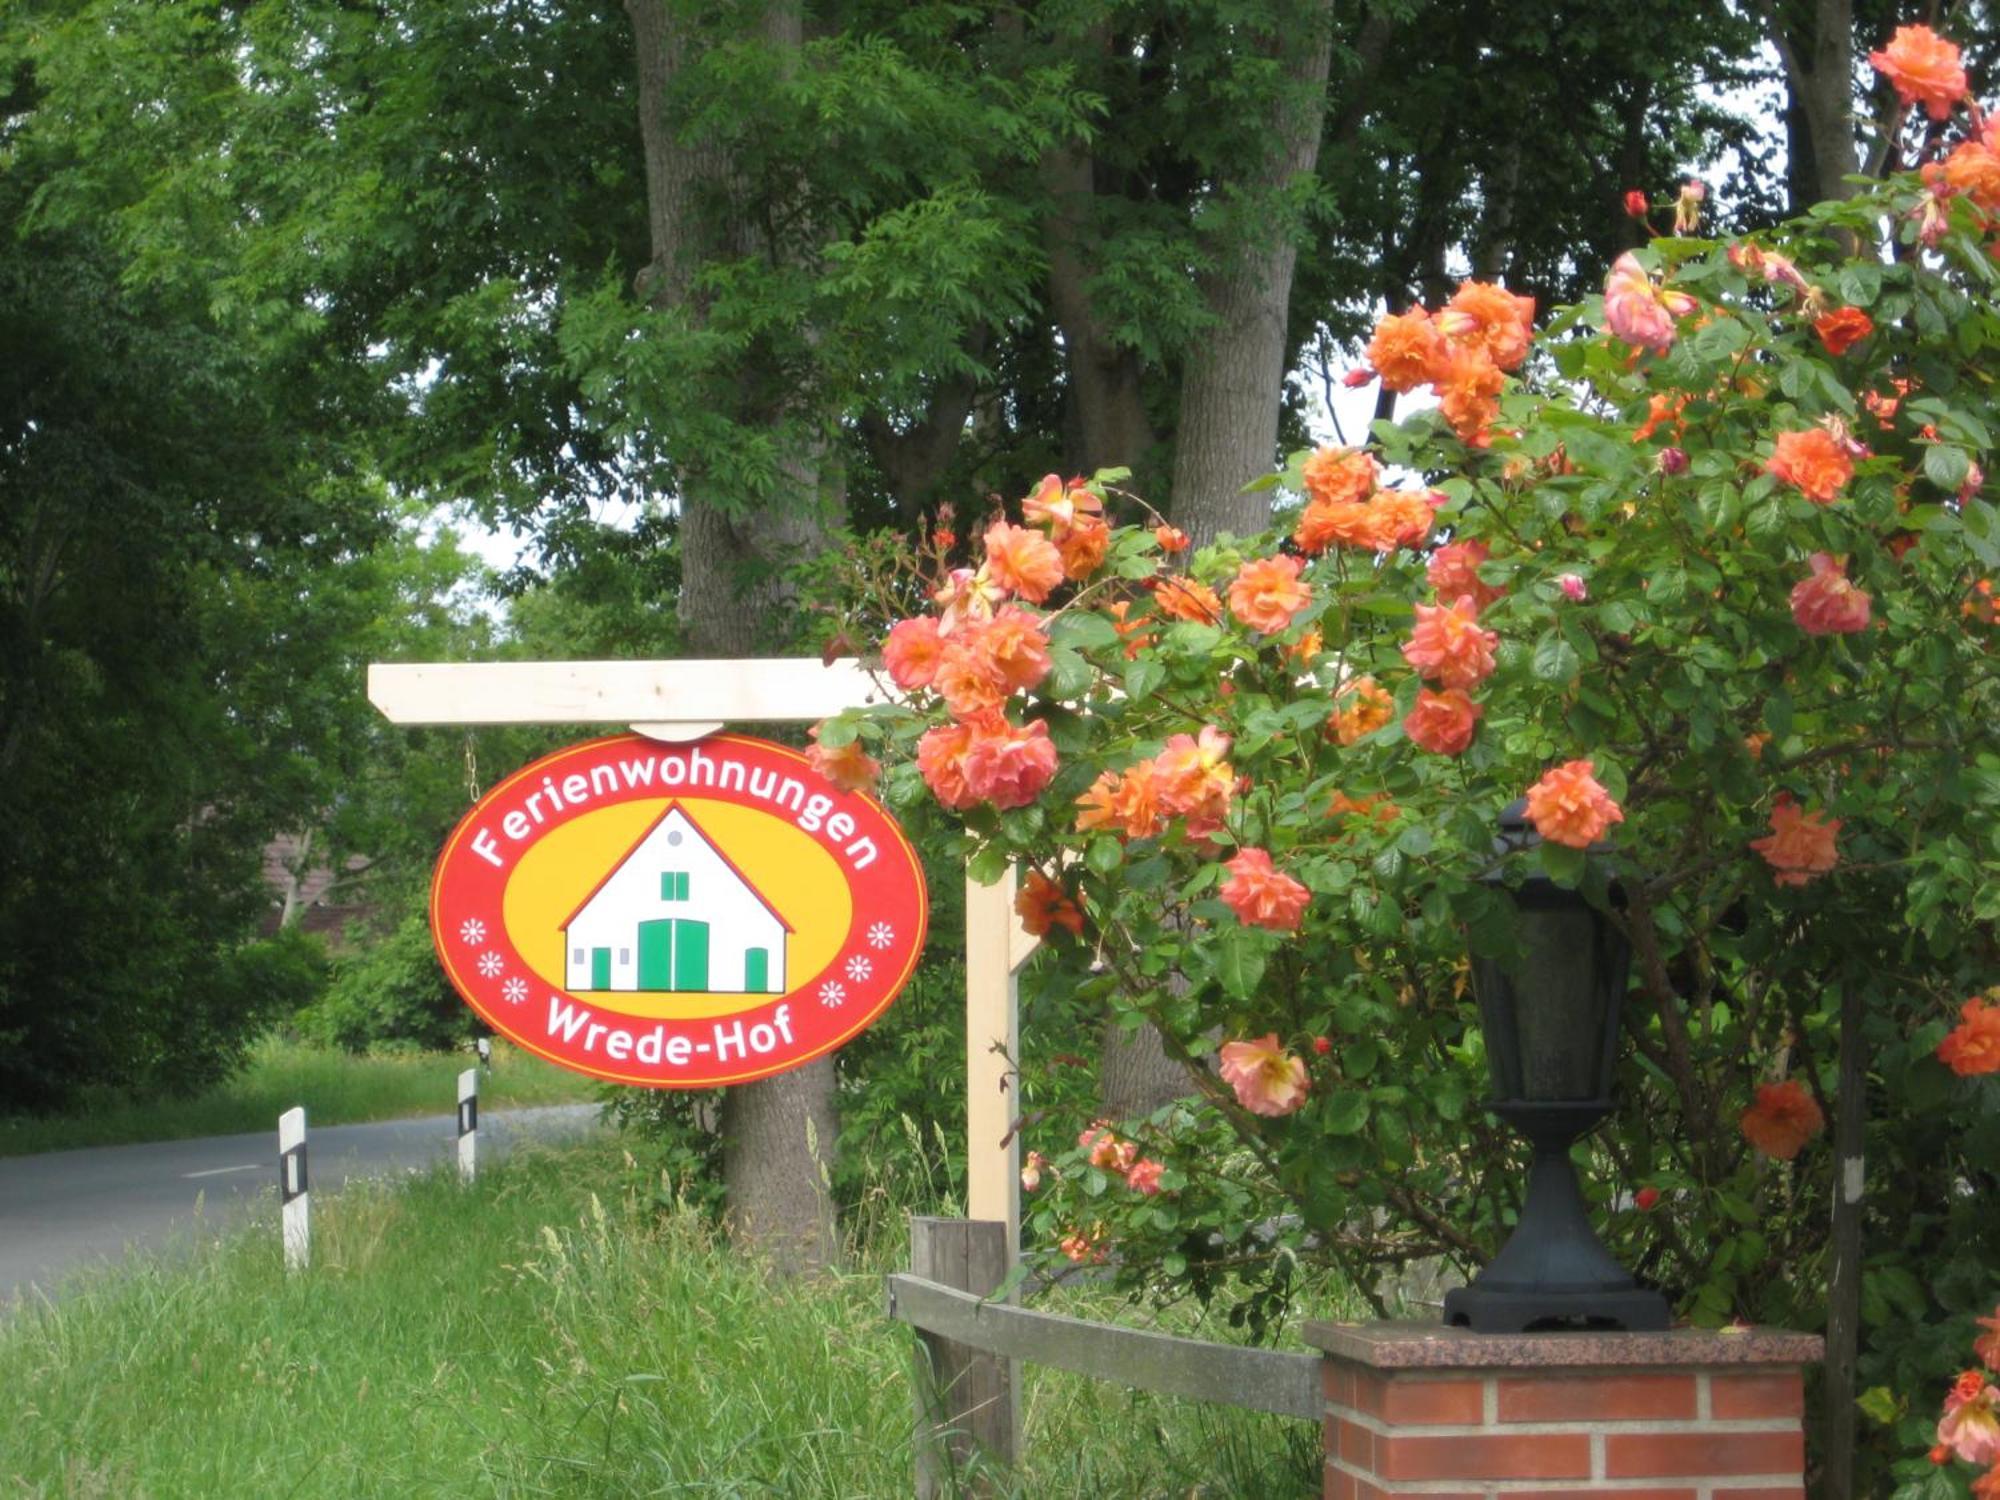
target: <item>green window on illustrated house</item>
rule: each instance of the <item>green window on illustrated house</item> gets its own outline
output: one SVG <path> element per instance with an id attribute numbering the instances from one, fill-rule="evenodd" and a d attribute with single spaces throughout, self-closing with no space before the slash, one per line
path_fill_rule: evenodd
<path id="1" fill-rule="evenodd" d="M 745 953 L 745 992 L 761 992 L 767 990 L 769 957 L 767 950 L 762 948 L 750 948 Z"/>
<path id="2" fill-rule="evenodd" d="M 668 871 L 661 874 L 661 900 L 666 901 L 685 901 L 689 899 L 689 873 Z"/>

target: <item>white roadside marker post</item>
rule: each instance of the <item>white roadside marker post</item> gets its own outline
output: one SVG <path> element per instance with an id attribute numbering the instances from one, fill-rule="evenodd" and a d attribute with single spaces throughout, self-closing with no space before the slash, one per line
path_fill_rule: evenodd
<path id="1" fill-rule="evenodd" d="M 492 1067 L 492 1042 L 490 1037 L 479 1037 L 476 1042 L 476 1049 L 481 1071 L 490 1075 Z"/>
<path id="2" fill-rule="evenodd" d="M 306 1112 L 303 1107 L 296 1107 L 281 1115 L 278 1126 L 279 1176 L 284 1262 L 288 1272 L 308 1267 L 310 1259 L 310 1209 L 306 1138 Z"/>
<path id="3" fill-rule="evenodd" d="M 457 1121 L 457 1147 L 459 1174 L 462 1181 L 471 1182 L 476 1178 L 477 1163 L 478 1092 L 479 1070 L 475 1068 L 463 1071 L 458 1078 Z"/>

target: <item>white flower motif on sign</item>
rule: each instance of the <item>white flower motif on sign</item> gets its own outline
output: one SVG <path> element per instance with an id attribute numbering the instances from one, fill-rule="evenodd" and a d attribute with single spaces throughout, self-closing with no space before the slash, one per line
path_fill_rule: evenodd
<path id="1" fill-rule="evenodd" d="M 886 949 L 893 943 L 895 935 L 892 926 L 885 922 L 877 921 L 869 928 L 866 937 L 868 944 L 879 951 Z"/>
<path id="2" fill-rule="evenodd" d="M 872 961 L 865 956 L 857 955 L 850 958 L 845 966 L 845 971 L 849 979 L 858 982 L 867 980 L 872 975 Z"/>
<path id="3" fill-rule="evenodd" d="M 487 931 L 485 924 L 476 918 L 469 918 L 461 924 L 460 933 L 462 940 L 469 945 L 476 945 L 484 941 Z"/>
<path id="4" fill-rule="evenodd" d="M 504 962 L 497 952 L 489 951 L 480 956 L 477 962 L 477 967 L 481 975 L 488 978 L 498 978 L 504 971 Z"/>
<path id="5" fill-rule="evenodd" d="M 845 987 L 836 981 L 827 981 L 820 986 L 818 993 L 822 1004 L 832 1008 L 842 1005 L 846 997 Z"/>
<path id="6" fill-rule="evenodd" d="M 518 1005 L 526 1000 L 530 988 L 526 981 L 518 977 L 507 979 L 501 990 L 502 996 L 508 1003 Z"/>

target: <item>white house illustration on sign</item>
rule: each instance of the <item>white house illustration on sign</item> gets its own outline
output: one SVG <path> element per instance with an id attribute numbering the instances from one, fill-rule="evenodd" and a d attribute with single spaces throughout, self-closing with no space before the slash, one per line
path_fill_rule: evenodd
<path id="1" fill-rule="evenodd" d="M 677 803 L 671 803 L 564 923 L 566 989 L 577 991 L 711 992 L 781 994 L 786 992 L 786 939 L 793 929 Z"/>

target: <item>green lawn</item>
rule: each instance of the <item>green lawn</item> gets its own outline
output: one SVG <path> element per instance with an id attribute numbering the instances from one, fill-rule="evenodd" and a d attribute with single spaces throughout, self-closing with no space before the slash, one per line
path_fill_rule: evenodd
<path id="1" fill-rule="evenodd" d="M 278 1115 L 303 1104 L 315 1126 L 452 1112 L 456 1104 L 456 1075 L 474 1062 L 470 1055 L 440 1053 L 363 1056 L 273 1038 L 257 1045 L 242 1072 L 214 1089 L 192 1098 L 140 1101 L 107 1092 L 93 1093 L 73 1113 L 52 1118 L 0 1117 L 0 1156 L 132 1142 L 275 1130 Z M 486 1109 L 591 1101 L 598 1085 L 495 1040 L 493 1072 L 481 1080 L 481 1105 Z"/>
<path id="2" fill-rule="evenodd" d="M 910 1332 L 885 1318 L 879 1270 L 902 1260 L 900 1246 L 873 1255 L 867 1272 L 782 1286 L 716 1242 L 706 1225 L 615 1137 L 559 1147 L 525 1148 L 466 1190 L 443 1171 L 394 1188 L 374 1184 L 315 1200 L 314 1268 L 287 1278 L 270 1221 L 174 1262 L 147 1262 L 71 1284 L 60 1301 L 0 1316 L 0 1496 L 176 1497 L 687 1496 L 893 1500 L 910 1492 Z M 1195 1497 L 1288 1500 L 1318 1493 L 1318 1431 L 1313 1425 L 1142 1396 L 1058 1372 L 1030 1370 L 1026 1386 L 1026 1462 L 1008 1493 L 1024 1497 Z"/>

